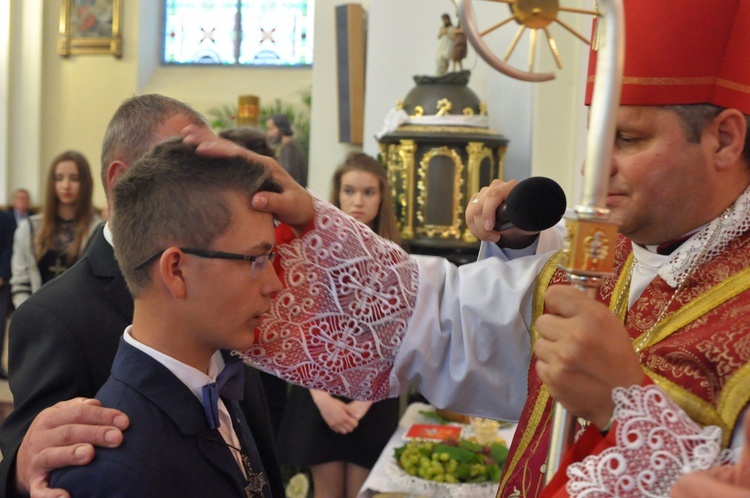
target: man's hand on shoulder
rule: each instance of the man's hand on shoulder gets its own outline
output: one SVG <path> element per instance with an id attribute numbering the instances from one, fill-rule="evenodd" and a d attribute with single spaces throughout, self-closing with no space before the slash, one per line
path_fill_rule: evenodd
<path id="1" fill-rule="evenodd" d="M 94 455 L 94 446 L 111 448 L 119 446 L 123 439 L 123 431 L 129 426 L 129 420 L 126 415 L 117 410 L 102 407 L 97 399 L 76 398 L 58 403 L 40 412 L 29 428 L 18 450 L 16 461 L 16 484 L 19 491 L 24 494 L 28 493 L 36 498 L 69 497 L 68 493 L 63 490 L 49 488 L 49 475 L 53 470 L 72 465 L 84 465 L 90 462 Z"/>

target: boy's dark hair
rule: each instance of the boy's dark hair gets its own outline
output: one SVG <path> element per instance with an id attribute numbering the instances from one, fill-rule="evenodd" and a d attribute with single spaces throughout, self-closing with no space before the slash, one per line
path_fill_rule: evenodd
<path id="1" fill-rule="evenodd" d="M 199 155 L 193 146 L 182 143 L 181 138 L 172 138 L 157 145 L 133 165 L 112 190 L 113 212 L 111 225 L 116 258 L 130 290 L 134 297 L 151 284 L 151 272 L 146 269 L 136 271 L 135 267 L 159 251 L 174 245 L 208 249 L 213 241 L 224 233 L 231 222 L 232 214 L 227 201 L 227 192 L 238 192 L 246 196 L 249 207 L 253 195 L 260 191 L 282 192 L 282 187 L 273 179 L 267 167 L 253 163 L 242 157 L 218 158 Z"/>

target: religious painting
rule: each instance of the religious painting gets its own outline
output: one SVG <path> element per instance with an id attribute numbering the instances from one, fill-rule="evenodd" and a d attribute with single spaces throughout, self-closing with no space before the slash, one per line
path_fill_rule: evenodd
<path id="1" fill-rule="evenodd" d="M 76 54 L 111 54 L 117 57 L 122 55 L 121 21 L 122 11 L 122 0 L 62 0 L 60 18 L 60 38 L 58 42 L 58 54 L 65 56 Z"/>

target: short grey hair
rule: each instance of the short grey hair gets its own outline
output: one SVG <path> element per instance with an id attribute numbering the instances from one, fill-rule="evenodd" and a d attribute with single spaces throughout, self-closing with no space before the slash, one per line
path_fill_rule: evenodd
<path id="1" fill-rule="evenodd" d="M 142 156 L 157 142 L 155 135 L 159 127 L 173 116 L 180 115 L 184 116 L 194 124 L 202 126 L 208 125 L 203 116 L 187 104 L 166 96 L 158 94 L 148 94 L 140 96 L 135 96 L 125 100 L 119 107 L 111 119 L 106 130 L 102 144 L 101 165 L 101 178 L 105 192 L 108 190 L 107 177 L 109 165 L 116 160 L 122 161 L 130 166 Z"/>

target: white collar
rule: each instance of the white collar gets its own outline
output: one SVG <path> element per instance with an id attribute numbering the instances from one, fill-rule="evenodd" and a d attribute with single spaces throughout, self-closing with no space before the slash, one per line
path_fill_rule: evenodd
<path id="1" fill-rule="evenodd" d="M 110 228 L 109 221 L 107 221 L 103 229 L 103 234 L 108 243 L 113 247 L 114 247 L 112 233 Z"/>
<path id="2" fill-rule="evenodd" d="M 132 324 L 125 329 L 124 336 L 124 341 L 146 354 L 167 368 L 171 372 L 190 389 L 199 401 L 203 400 L 202 387 L 207 384 L 215 381 L 218 374 L 224 367 L 225 363 L 220 351 L 216 352 L 211 359 L 208 375 L 192 367 L 146 345 L 133 338 L 131 334 Z"/>
<path id="3" fill-rule="evenodd" d="M 660 268 L 658 273 L 671 287 L 676 288 L 694 269 L 723 252 L 731 241 L 750 229 L 750 187 L 748 187 L 727 210 L 706 225 L 677 249 Z"/>

